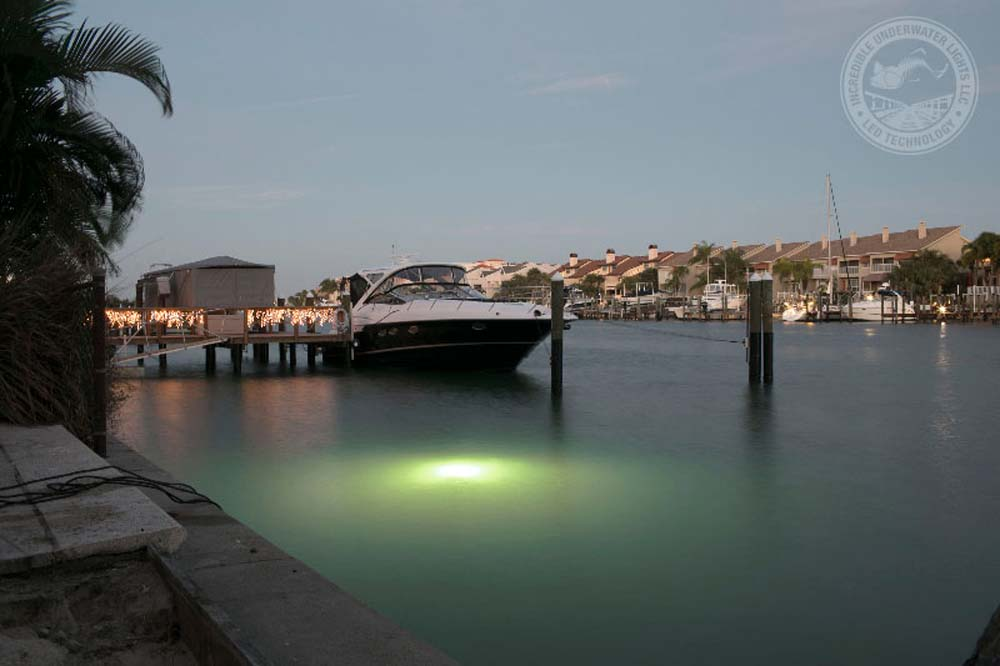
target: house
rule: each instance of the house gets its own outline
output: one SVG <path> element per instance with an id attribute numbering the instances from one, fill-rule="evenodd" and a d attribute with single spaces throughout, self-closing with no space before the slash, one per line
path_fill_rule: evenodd
<path id="1" fill-rule="evenodd" d="M 485 266 L 478 267 L 466 273 L 466 282 L 489 298 L 495 297 L 502 287 L 503 283 L 518 275 L 524 275 L 534 269 L 538 270 L 547 275 L 553 275 L 559 267 L 554 264 L 530 262 L 521 262 L 517 263 L 506 263 L 496 268 Z"/>
<path id="2" fill-rule="evenodd" d="M 271 307 L 275 302 L 274 265 L 259 264 L 228 256 L 215 256 L 198 261 L 162 268 L 143 274 L 137 282 L 137 297 L 141 296 L 141 304 L 147 307 L 222 308 Z"/>
<path id="3" fill-rule="evenodd" d="M 814 270 L 813 279 L 808 286 L 808 290 L 815 290 L 828 283 L 832 273 L 837 282 L 836 288 L 839 292 L 851 290 L 870 293 L 878 290 L 883 282 L 887 282 L 893 268 L 920 251 L 935 250 L 954 260 L 961 258 L 962 248 L 969 241 L 960 235 L 961 226 L 928 227 L 926 221 L 921 220 L 915 228 L 900 232 L 890 232 L 889 227 L 883 227 L 881 233 L 860 237 L 853 230 L 847 238 L 838 239 L 828 246 L 826 236 L 789 258 L 795 260 L 808 259 L 820 265 Z"/>

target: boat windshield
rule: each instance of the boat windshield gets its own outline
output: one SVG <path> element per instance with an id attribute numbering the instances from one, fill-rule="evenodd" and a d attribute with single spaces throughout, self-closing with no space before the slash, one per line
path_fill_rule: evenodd
<path id="1" fill-rule="evenodd" d="M 458 267 L 438 265 L 425 265 L 405 268 L 398 271 L 385 280 L 367 302 L 396 304 L 419 300 L 437 299 L 460 300 L 484 300 L 484 296 L 465 282 L 465 270 Z"/>

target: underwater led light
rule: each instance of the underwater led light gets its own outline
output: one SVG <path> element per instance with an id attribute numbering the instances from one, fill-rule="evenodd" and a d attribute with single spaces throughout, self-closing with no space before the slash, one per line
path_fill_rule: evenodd
<path id="1" fill-rule="evenodd" d="M 473 479 L 481 477 L 484 472 L 483 468 L 478 465 L 470 463 L 453 462 L 440 465 L 433 470 L 436 477 L 444 479 Z"/>

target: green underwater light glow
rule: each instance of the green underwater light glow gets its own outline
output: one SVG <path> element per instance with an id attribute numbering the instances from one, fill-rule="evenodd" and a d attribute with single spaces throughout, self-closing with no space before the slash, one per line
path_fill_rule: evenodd
<path id="1" fill-rule="evenodd" d="M 484 459 L 468 458 L 439 460 L 418 462 L 412 469 L 414 480 L 423 483 L 448 483 L 463 482 L 474 483 L 497 482 L 507 478 L 511 470 L 512 464 L 494 458 Z"/>

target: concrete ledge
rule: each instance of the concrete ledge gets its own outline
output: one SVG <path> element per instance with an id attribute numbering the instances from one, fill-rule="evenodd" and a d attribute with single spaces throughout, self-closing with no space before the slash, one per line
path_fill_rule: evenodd
<path id="1" fill-rule="evenodd" d="M 185 537 L 184 529 L 137 489 L 107 486 L 54 501 L 31 505 L 14 505 L 0 508 L 0 574 L 13 573 L 51 564 L 95 555 L 125 553 L 152 546 L 167 552 L 176 550 Z M 62 427 L 21 427 L 0 423 L 0 488 L 55 475 L 103 466 L 108 464 Z M 116 470 L 103 470 L 90 474 L 105 477 L 119 476 Z M 30 490 L 45 491 L 45 482 L 29 485 Z"/>
<path id="2" fill-rule="evenodd" d="M 205 664 L 377 664 L 381 666 L 456 664 L 454 660 L 395 625 L 301 562 L 292 557 L 226 513 L 209 505 L 176 505 L 155 491 L 144 491 L 186 529 L 188 538 L 173 554 L 156 553 L 162 569 L 186 610 L 180 614 L 189 624 L 181 627 L 187 644 Z M 109 462 L 160 480 L 173 480 L 170 475 L 118 441 L 109 441 Z"/>

